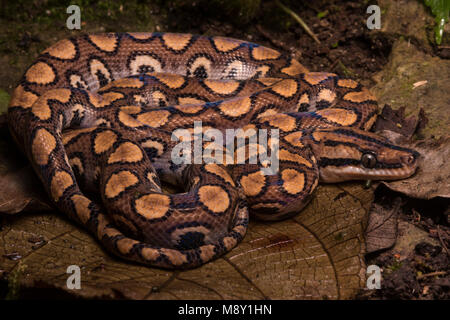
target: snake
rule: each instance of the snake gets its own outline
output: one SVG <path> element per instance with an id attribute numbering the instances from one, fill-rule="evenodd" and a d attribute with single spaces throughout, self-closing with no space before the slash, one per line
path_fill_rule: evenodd
<path id="1" fill-rule="evenodd" d="M 416 171 L 419 155 L 416 151 L 392 144 L 389 140 L 370 131 L 378 115 L 378 103 L 370 91 L 356 81 L 326 72 L 311 72 L 297 60 L 276 50 L 250 42 L 229 38 L 176 33 L 106 33 L 81 35 L 59 41 L 43 51 L 26 71 L 12 94 L 7 115 L 9 130 L 15 142 L 28 158 L 54 206 L 68 217 L 86 228 L 108 252 L 120 258 L 159 268 L 181 269 L 198 267 L 231 251 L 245 237 L 250 217 L 265 220 L 282 220 L 299 213 L 311 199 L 318 183 L 334 183 L 351 180 L 395 180 L 411 176 Z M 162 182 L 178 186 L 180 191 L 169 193 L 162 190 Z"/>

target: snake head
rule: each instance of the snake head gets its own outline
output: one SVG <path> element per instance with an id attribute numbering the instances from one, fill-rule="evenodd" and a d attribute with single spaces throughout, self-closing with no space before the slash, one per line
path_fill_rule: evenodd
<path id="1" fill-rule="evenodd" d="M 339 128 L 318 129 L 309 134 L 308 142 L 317 160 L 320 174 L 320 180 L 323 182 L 338 182 L 352 180 L 394 180 L 407 178 L 413 174 L 416 170 L 419 153 L 413 150 L 394 145 L 387 139 L 373 133 L 353 128 L 343 127 Z"/>

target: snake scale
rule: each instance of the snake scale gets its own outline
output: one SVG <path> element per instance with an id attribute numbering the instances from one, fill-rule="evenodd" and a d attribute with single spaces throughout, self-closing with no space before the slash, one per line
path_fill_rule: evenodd
<path id="1" fill-rule="evenodd" d="M 28 157 L 48 194 L 58 209 L 85 227 L 112 253 L 123 258 L 162 268 L 193 268 L 227 253 L 242 240 L 247 230 L 249 215 L 268 220 L 284 219 L 300 211 L 307 203 L 318 182 L 375 179 L 400 179 L 414 174 L 419 153 L 392 144 L 386 139 L 368 131 L 377 118 L 377 102 L 369 91 L 353 80 L 341 78 L 332 73 L 310 72 L 297 61 L 270 48 L 229 38 L 167 33 L 112 33 L 80 36 L 60 41 L 45 50 L 27 70 L 13 94 L 8 111 L 8 124 L 14 140 Z M 231 158 L 223 158 L 219 148 L 225 141 L 184 137 L 184 143 L 198 143 L 212 161 L 201 160 L 188 163 L 174 163 L 172 155 L 179 142 L 171 134 L 181 128 L 190 132 L 200 120 L 204 137 L 210 128 L 224 132 L 229 129 L 241 129 L 233 139 L 243 138 L 234 147 Z M 268 131 L 267 141 L 278 147 L 278 171 L 265 175 L 261 169 L 269 164 L 251 162 L 266 146 L 250 138 L 262 130 Z M 184 192 L 168 194 L 161 191 L 161 180 L 184 187 Z M 233 156 L 244 149 L 245 163 L 237 163 Z"/>

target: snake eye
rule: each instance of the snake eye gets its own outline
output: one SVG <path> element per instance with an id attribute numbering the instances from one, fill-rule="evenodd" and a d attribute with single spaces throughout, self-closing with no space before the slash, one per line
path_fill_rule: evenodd
<path id="1" fill-rule="evenodd" d="M 375 155 L 371 153 L 364 153 L 361 158 L 361 162 L 363 166 L 370 169 L 375 167 L 377 160 Z"/>

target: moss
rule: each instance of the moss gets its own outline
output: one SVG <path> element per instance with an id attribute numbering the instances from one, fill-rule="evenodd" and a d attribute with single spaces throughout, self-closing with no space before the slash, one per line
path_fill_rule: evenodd
<path id="1" fill-rule="evenodd" d="M 66 10 L 69 5 L 78 5 L 81 10 L 81 19 L 85 26 L 93 21 L 101 21 L 102 25 L 115 27 L 129 23 L 139 27 L 144 26 L 148 27 L 152 19 L 151 14 L 154 1 L 146 1 L 132 0 L 125 2 L 121 2 L 101 0 L 99 1 L 89 0 L 55 1 L 57 0 L 40 1 L 36 1 L 16 0 L 18 1 L 8 3 L 0 15 L 5 22 L 4 28 L 11 30 L 23 26 L 31 24 L 37 24 L 40 30 L 49 28 L 60 29 L 65 27 L 65 23 L 68 16 Z"/>
<path id="2" fill-rule="evenodd" d="M 2 114 L 6 112 L 10 98 L 9 94 L 5 91 L 2 89 L 0 89 L 0 114 Z"/>
<path id="3" fill-rule="evenodd" d="M 327 9 L 326 11 L 322 11 L 317 14 L 317 16 L 319 19 L 323 18 L 327 16 L 329 12 Z"/>
<path id="4" fill-rule="evenodd" d="M 390 61 L 380 76 L 381 81 L 372 89 L 378 98 L 379 104 L 382 105 L 386 103 L 395 109 L 405 107 L 405 114 L 407 117 L 412 115 L 416 116 L 422 107 L 426 113 L 428 120 L 426 127 L 422 130 L 423 136 L 428 137 L 434 136 L 438 138 L 448 133 L 449 116 L 448 115 L 448 101 L 449 95 L 447 91 L 442 89 L 446 84 L 445 80 L 448 76 L 449 64 L 447 60 L 432 56 L 416 50 L 415 46 L 404 40 L 399 40 L 395 42 L 391 56 Z M 414 88 L 414 83 L 426 80 L 426 85 Z"/>
<path id="5" fill-rule="evenodd" d="M 15 270 L 11 272 L 9 276 L 8 277 L 8 292 L 5 299 L 8 300 L 15 300 L 19 298 L 20 290 L 20 284 L 22 276 L 27 266 L 21 263 L 23 262 L 19 262 Z"/>
<path id="6" fill-rule="evenodd" d="M 395 261 L 389 266 L 386 268 L 389 270 L 389 274 L 390 273 L 394 272 L 401 268 L 402 264 L 403 263 L 397 260 L 393 260 Z"/>

